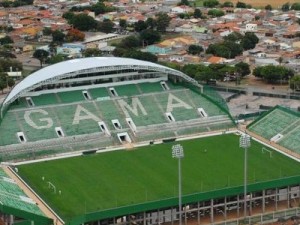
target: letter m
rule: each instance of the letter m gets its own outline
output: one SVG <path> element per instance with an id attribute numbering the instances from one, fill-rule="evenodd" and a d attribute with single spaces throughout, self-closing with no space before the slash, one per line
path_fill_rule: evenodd
<path id="1" fill-rule="evenodd" d="M 130 114 L 127 112 L 129 111 L 133 114 L 138 117 L 139 116 L 139 112 L 138 110 L 139 108 L 142 113 L 142 114 L 146 116 L 147 114 L 147 113 L 140 101 L 137 97 L 134 97 L 130 100 L 132 100 L 132 102 L 131 106 L 126 102 L 122 99 L 119 99 L 118 102 L 124 113 L 125 113 L 126 117 L 130 117 Z"/>

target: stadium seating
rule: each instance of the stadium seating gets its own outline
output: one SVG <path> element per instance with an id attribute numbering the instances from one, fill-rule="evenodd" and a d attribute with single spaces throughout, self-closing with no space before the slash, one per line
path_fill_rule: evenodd
<path id="1" fill-rule="evenodd" d="M 223 111 L 218 107 L 210 101 L 198 94 L 192 91 L 189 90 L 185 92 L 187 93 L 189 99 L 193 101 L 194 105 L 198 108 L 202 108 L 205 109 L 206 113 L 210 116 L 225 115 L 225 112 Z"/>
<path id="2" fill-rule="evenodd" d="M 300 148 L 299 150 L 300 142 L 299 136 L 300 134 L 300 115 L 288 109 L 278 106 L 268 113 L 252 123 L 248 127 L 249 130 L 269 140 L 273 137 L 279 134 L 283 137 L 276 142 L 280 145 L 298 153 L 300 153 Z"/>
<path id="3" fill-rule="evenodd" d="M 134 84 L 127 84 L 129 85 L 116 86 L 114 87 L 117 92 L 119 96 L 130 96 L 137 95 L 141 94 L 138 89 L 136 85 Z"/>
<path id="4" fill-rule="evenodd" d="M 44 215 L 43 214 L 38 207 L 32 200 L 25 196 L 23 192 L 14 181 L 7 177 L 7 176 L 1 168 L 0 170 L 0 193 L 1 203 L 4 205 L 32 213 L 40 215 Z"/>
<path id="5" fill-rule="evenodd" d="M 62 103 L 69 103 L 81 101 L 85 100 L 84 95 L 83 97 L 82 91 L 70 91 L 66 92 L 61 92 L 57 93 L 57 94 L 59 98 Z"/>
<path id="6" fill-rule="evenodd" d="M 156 82 L 157 83 L 139 83 L 138 85 L 140 89 L 142 92 L 143 93 L 151 93 L 164 91 L 163 90 L 160 84 L 161 83 Z"/>
<path id="7" fill-rule="evenodd" d="M 96 99 L 95 100 L 98 98 L 109 97 L 109 95 L 106 88 L 92 88 L 94 89 L 89 89 L 89 93 L 91 94 L 92 99 Z"/>
<path id="8" fill-rule="evenodd" d="M 249 130 L 254 132 L 262 136 L 267 139 L 271 139 L 273 137 L 277 134 L 280 133 L 290 126 L 293 122 L 297 120 L 298 118 L 297 116 L 293 114 L 283 110 L 279 108 L 276 108 L 271 112 L 249 127 Z"/>
<path id="9" fill-rule="evenodd" d="M 299 150 L 300 142 L 300 126 L 297 127 L 291 130 L 291 132 L 286 134 L 278 143 L 283 146 L 284 146 L 289 149 L 296 152 L 296 153 L 300 154 L 300 148 Z"/>
<path id="10" fill-rule="evenodd" d="M 110 129 L 115 130 L 115 129 L 111 121 L 111 120 L 118 119 L 122 127 L 126 127 L 126 123 L 124 119 L 124 115 L 121 110 L 118 106 L 115 100 L 106 100 L 104 101 L 97 101 L 95 105 L 96 105 L 99 110 L 100 114 L 101 112 L 101 117 L 105 123 L 106 123 L 109 128 Z"/>
<path id="11" fill-rule="evenodd" d="M 6 115 L 1 124 L 0 129 L 0 134 L 1 132 L 0 139 L 0 146 L 8 145 L 12 144 L 19 143 L 15 134 L 21 130 L 20 126 L 20 122 L 19 122 L 15 112 L 9 111 Z"/>
<path id="12" fill-rule="evenodd" d="M 31 97 L 33 102 L 34 102 L 35 106 L 41 106 L 46 105 L 57 104 L 58 102 L 57 98 L 56 98 L 55 94 L 49 93 L 51 94 L 44 94 L 37 96 L 35 96 Z"/>
<path id="13" fill-rule="evenodd" d="M 149 94 L 145 95 L 139 96 L 139 99 L 147 113 L 147 115 L 142 115 L 141 111 L 140 113 L 139 111 L 139 116 L 134 115 L 131 111 L 127 110 L 136 125 L 139 126 L 144 126 L 152 124 L 166 123 L 167 121 L 164 115 L 164 110 L 157 104 L 155 104 L 156 102 L 155 94 Z"/>
<path id="14" fill-rule="evenodd" d="M 14 103 L 10 105 L 10 109 L 15 109 L 24 108 L 28 107 L 27 103 L 25 99 L 26 98 L 19 98 L 19 99 L 14 102 Z"/>
<path id="15" fill-rule="evenodd" d="M 26 121 L 24 115 L 24 111 L 17 111 L 16 113 L 15 111 L 16 117 L 17 119 L 18 117 L 18 121 L 21 126 L 19 131 L 23 131 L 26 137 L 27 141 L 37 141 L 43 139 L 45 139 L 56 138 L 57 136 L 55 131 L 54 128 L 50 129 L 36 129 L 29 125 Z M 45 122 L 41 122 L 40 119 L 45 117 L 45 115 L 42 115 L 38 113 L 33 113 L 29 116 L 31 117 L 33 121 L 37 121 L 36 123 L 40 125 L 45 124 Z M 52 117 L 55 115 L 49 110 L 46 111 L 50 114 L 46 117 Z M 55 126 L 56 126 L 55 122 L 54 125 Z M 15 136 L 16 138 L 16 133 Z"/>
<path id="16" fill-rule="evenodd" d="M 119 96 L 111 97 L 107 88 L 102 87 L 88 90 L 91 100 L 86 100 L 82 92 L 87 89 L 49 94 L 31 97 L 36 106 L 28 107 L 24 99 L 20 101 L 23 105 L 10 109 L 4 118 L 0 127 L 0 150 L 2 158 L 13 159 L 18 153 L 20 157 L 37 156 L 50 153 L 55 154 L 61 152 L 80 150 L 87 148 L 100 148 L 120 144 L 117 133 L 128 132 L 133 141 L 145 141 L 153 139 L 158 139 L 223 129 L 227 129 L 234 126 L 229 116 L 208 99 L 188 88 L 168 82 L 169 90 L 164 90 L 159 82 L 154 83 L 147 83 L 131 84 L 120 86 L 113 86 Z M 98 124 L 101 120 L 105 123 L 111 135 L 102 132 Z M 27 142 L 21 144 L 17 136 L 17 132 L 23 132 Z M 130 116 L 137 129 L 132 131 L 126 120 Z M 121 129 L 115 127 L 111 120 L 118 120 L 121 125 Z M 206 114 L 205 118 L 199 114 L 198 108 L 203 108 Z M 171 113 L 171 119 L 165 113 Z M 62 129 L 58 133 L 57 129 Z M 171 105 L 169 109 L 167 104 Z"/>

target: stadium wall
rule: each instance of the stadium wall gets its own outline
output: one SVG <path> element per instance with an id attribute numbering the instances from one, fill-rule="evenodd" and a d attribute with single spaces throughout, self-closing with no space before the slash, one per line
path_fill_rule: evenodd
<path id="1" fill-rule="evenodd" d="M 77 217 L 66 223 L 66 225 L 75 225 L 82 224 L 86 222 L 94 221 L 103 219 L 116 217 L 140 212 L 153 210 L 172 207 L 176 207 L 178 204 L 178 198 L 170 198 L 136 205 L 133 205 L 106 210 L 97 212 L 89 213 Z M 213 199 L 220 198 L 226 196 L 232 196 L 242 194 L 244 190 L 244 186 L 238 186 L 231 188 L 227 188 L 206 192 L 201 192 L 189 195 L 182 196 L 182 203 L 186 204 Z M 248 184 L 247 188 L 249 192 L 253 192 L 268 189 L 284 187 L 294 185 L 298 185 L 300 182 L 300 176 L 291 177 L 274 180 L 264 182 L 260 182 L 255 184 Z"/>
<path id="2" fill-rule="evenodd" d="M 7 206 L 3 205 L 0 206 L 0 211 L 6 214 L 12 215 L 29 220 L 32 225 L 31 221 L 35 222 L 34 223 L 34 224 L 43 225 L 49 225 L 53 224 L 53 220 L 49 218 L 42 216 L 38 215 L 28 212 Z"/>

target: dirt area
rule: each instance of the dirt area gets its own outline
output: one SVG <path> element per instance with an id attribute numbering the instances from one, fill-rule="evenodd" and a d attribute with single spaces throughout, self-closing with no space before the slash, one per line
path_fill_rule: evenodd
<path id="1" fill-rule="evenodd" d="M 240 2 L 243 2 L 247 4 L 251 4 L 253 6 L 251 7 L 263 8 L 267 5 L 270 4 L 275 9 L 279 7 L 280 9 L 282 5 L 288 2 L 291 4 L 298 2 L 300 1 L 298 0 L 243 0 Z M 232 2 L 235 4 L 240 0 L 230 0 Z M 224 3 L 225 2 L 229 0 L 226 0 L 220 0 L 220 3 Z"/>

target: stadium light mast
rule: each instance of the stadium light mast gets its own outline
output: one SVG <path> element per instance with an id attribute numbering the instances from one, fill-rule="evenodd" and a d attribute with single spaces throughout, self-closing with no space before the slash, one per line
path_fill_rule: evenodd
<path id="1" fill-rule="evenodd" d="M 179 144 L 177 144 L 172 146 L 172 157 L 178 159 L 178 189 L 179 207 L 179 225 L 182 225 L 182 197 L 181 188 L 182 184 L 181 179 L 181 160 L 184 156 L 184 154 L 183 147 Z"/>
<path id="2" fill-rule="evenodd" d="M 247 134 L 242 134 L 239 140 L 239 146 L 242 148 L 244 148 L 244 220 L 246 220 L 247 214 L 247 150 L 251 145 L 251 139 L 249 135 Z"/>

